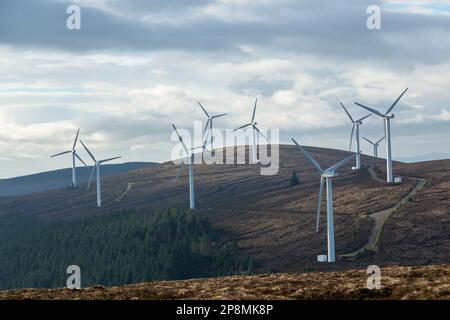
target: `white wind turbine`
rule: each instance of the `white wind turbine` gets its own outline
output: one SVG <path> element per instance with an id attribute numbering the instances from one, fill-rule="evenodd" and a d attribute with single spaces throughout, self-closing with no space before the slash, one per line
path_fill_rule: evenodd
<path id="1" fill-rule="evenodd" d="M 372 145 L 374 149 L 374 157 L 377 158 L 378 158 L 378 151 L 379 143 L 386 137 L 384 137 L 380 139 L 376 142 L 372 142 L 372 141 L 364 137 L 362 138 L 364 139 Z"/>
<path id="2" fill-rule="evenodd" d="M 73 188 L 77 187 L 77 183 L 76 166 L 76 158 L 86 166 L 88 166 L 86 164 L 78 155 L 75 148 L 77 143 L 80 130 L 81 129 L 78 129 L 72 148 L 72 149 L 67 151 L 56 154 L 51 156 L 51 158 L 70 153 L 72 154 L 72 186 Z"/>
<path id="3" fill-rule="evenodd" d="M 213 120 L 220 117 L 227 115 L 226 113 L 222 114 L 214 115 L 210 116 L 209 114 L 199 101 L 197 101 L 198 104 L 201 108 L 207 117 L 208 118 L 207 122 L 205 126 L 204 132 L 203 134 L 205 135 L 209 128 L 210 141 L 211 151 L 213 151 Z"/>
<path id="4" fill-rule="evenodd" d="M 356 146 L 356 166 L 351 169 L 357 170 L 361 170 L 361 161 L 360 134 L 360 127 L 363 123 L 362 121 L 371 116 L 373 114 L 369 114 L 357 120 L 354 120 L 353 118 L 345 107 L 341 101 L 340 104 L 349 118 L 352 123 L 352 127 L 350 141 L 349 152 L 352 148 L 353 138 L 355 134 Z"/>
<path id="5" fill-rule="evenodd" d="M 173 123 L 172 125 L 184 150 L 186 154 L 186 157 L 189 157 L 189 183 L 190 205 L 190 209 L 195 209 L 195 195 L 194 174 L 193 166 L 194 164 L 194 157 L 193 148 L 189 151 L 183 140 L 182 136 L 179 133 L 175 125 Z M 177 179 L 179 174 L 184 163 L 184 160 L 182 160 L 178 174 L 177 175 Z M 205 140 L 205 142 L 201 148 L 204 150 L 206 142 Z"/>
<path id="6" fill-rule="evenodd" d="M 390 183 L 394 182 L 393 176 L 392 163 L 391 137 L 390 120 L 396 117 L 391 113 L 396 105 L 406 92 L 408 89 L 407 87 L 403 92 L 394 102 L 384 114 L 383 114 L 376 110 L 365 105 L 355 102 L 355 104 L 367 110 L 380 117 L 384 120 L 384 124 L 386 143 L 386 155 L 387 177 L 387 182 Z"/>
<path id="7" fill-rule="evenodd" d="M 94 162 L 94 166 L 91 172 L 87 188 L 88 191 L 95 171 L 96 173 L 96 179 L 97 207 L 101 207 L 102 203 L 101 192 L 101 165 L 104 163 L 121 158 L 121 156 L 106 159 L 97 161 L 94 156 L 80 139 L 81 143 Z"/>
<path id="8" fill-rule="evenodd" d="M 258 163 L 259 159 L 257 158 L 256 145 L 256 136 L 257 134 L 262 136 L 266 141 L 268 141 L 267 139 L 260 131 L 257 127 L 257 122 L 255 121 L 255 117 L 257 102 L 257 98 L 255 101 L 252 118 L 251 122 L 235 129 L 232 131 L 234 132 L 240 129 L 246 128 L 247 127 L 252 126 L 252 135 L 253 133 L 252 140 L 253 145 L 252 152 L 252 157 L 253 163 Z"/>
<path id="9" fill-rule="evenodd" d="M 319 192 L 317 213 L 316 222 L 316 233 L 319 229 L 319 224 L 322 198 L 323 194 L 324 182 L 325 181 L 327 192 L 327 247 L 328 251 L 327 262 L 335 262 L 334 226 L 333 199 L 332 179 L 338 175 L 336 171 L 357 155 L 355 154 L 348 157 L 327 169 L 322 169 L 318 162 L 299 144 L 293 139 L 292 140 L 300 149 L 304 153 L 306 157 L 309 161 L 319 172 L 321 176 L 320 179 L 320 187 Z"/>

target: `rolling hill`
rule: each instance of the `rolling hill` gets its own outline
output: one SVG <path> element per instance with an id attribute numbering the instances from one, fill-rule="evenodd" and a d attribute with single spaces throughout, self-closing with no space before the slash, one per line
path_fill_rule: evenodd
<path id="1" fill-rule="evenodd" d="M 338 260 L 336 264 L 321 264 L 316 262 L 316 255 L 326 253 L 325 207 L 322 211 L 320 232 L 316 234 L 314 229 L 319 177 L 295 146 L 281 145 L 280 150 L 280 169 L 278 174 L 273 176 L 260 176 L 259 171 L 260 165 L 237 164 L 223 165 L 195 165 L 198 213 L 207 216 L 213 227 L 230 239 L 237 241 L 241 251 L 256 259 L 263 266 L 275 272 L 309 272 L 345 270 L 363 268 L 372 263 L 382 266 L 397 265 L 416 265 L 448 263 L 450 256 L 450 160 L 408 164 L 394 162 L 394 173 L 403 176 L 403 184 L 389 185 L 383 182 L 385 161 L 368 156 L 363 157 L 364 169 L 360 172 L 353 172 L 348 164 L 334 183 L 336 250 Z M 154 209 L 188 206 L 187 167 L 178 180 L 174 181 L 178 168 L 175 164 L 168 162 L 159 165 L 106 177 L 103 182 L 104 208 L 95 208 L 95 190 L 87 192 L 85 188 L 52 190 L 23 196 L 0 197 L 0 214 L 22 213 L 48 221 L 62 220 L 69 221 L 84 216 L 110 213 L 129 208 Z M 332 165 L 350 154 L 347 152 L 333 149 L 307 148 L 323 166 Z M 298 173 L 300 184 L 294 187 L 289 184 L 293 169 Z"/>
<path id="2" fill-rule="evenodd" d="M 72 168 L 65 168 L 67 169 L 62 169 L 23 176 L 5 179 L 0 179 L 0 196 L 6 196 L 21 195 L 63 188 L 71 186 L 72 172 Z M 112 175 L 152 166 L 156 165 L 155 163 L 147 162 L 127 162 L 129 163 L 115 164 L 106 164 L 102 166 L 102 176 L 106 177 Z M 77 178 L 79 183 L 87 182 L 92 169 L 92 167 L 79 167 L 77 170 Z"/>

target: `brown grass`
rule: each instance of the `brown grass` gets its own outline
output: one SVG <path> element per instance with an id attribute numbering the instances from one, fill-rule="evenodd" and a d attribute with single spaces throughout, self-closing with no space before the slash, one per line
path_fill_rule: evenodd
<path id="1" fill-rule="evenodd" d="M 381 289 L 368 290 L 366 286 L 367 275 L 365 270 L 353 270 L 342 272 L 291 274 L 284 273 L 278 274 L 246 276 L 234 276 L 219 278 L 187 280 L 183 281 L 162 281 L 115 287 L 96 286 L 80 290 L 58 289 L 31 289 L 0 292 L 0 299 L 57 299 L 70 300 L 87 299 L 104 300 L 165 299 L 243 299 L 247 300 L 260 299 L 450 299 L 450 265 L 437 265 L 435 266 L 409 267 L 388 267 L 381 270 Z"/>

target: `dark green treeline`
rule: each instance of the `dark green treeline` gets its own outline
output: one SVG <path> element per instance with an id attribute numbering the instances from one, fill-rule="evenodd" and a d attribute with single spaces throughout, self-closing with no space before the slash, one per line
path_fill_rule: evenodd
<path id="1" fill-rule="evenodd" d="M 29 216 L 8 214 L 0 217 L 0 289 L 25 288 L 48 288 L 65 286 L 67 277 L 66 268 L 70 265 L 78 265 L 81 269 L 81 279 L 83 287 L 99 284 L 106 285 L 119 285 L 154 280 L 195 278 L 225 275 L 242 272 L 251 272 L 254 267 L 254 260 L 240 253 L 236 244 L 231 242 L 224 242 L 218 232 L 212 229 L 206 217 L 190 211 L 176 209 L 160 212 L 151 212 L 130 210 L 93 217 L 80 219 L 70 222 L 42 222 Z"/>

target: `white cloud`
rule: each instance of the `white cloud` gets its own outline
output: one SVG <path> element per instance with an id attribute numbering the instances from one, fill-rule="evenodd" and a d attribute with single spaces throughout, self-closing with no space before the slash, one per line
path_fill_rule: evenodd
<path id="1" fill-rule="evenodd" d="M 177 14 L 158 7 L 152 18 L 169 23 L 174 20 L 190 29 L 188 33 L 170 32 L 164 35 L 171 45 L 154 48 L 141 45 L 135 50 L 112 46 L 80 53 L 71 47 L 65 50 L 33 43 L 26 47 L 9 43 L 0 46 L 0 144 L 9 165 L 0 175 L 9 176 L 51 167 L 47 162 L 35 159 L 48 159 L 48 155 L 70 145 L 77 127 L 82 127 L 82 136 L 97 153 L 108 155 L 123 154 L 125 160 L 167 160 L 172 143 L 170 139 L 171 121 L 182 127 L 189 127 L 193 120 L 203 119 L 203 115 L 195 102 L 198 98 L 212 112 L 226 112 L 230 115 L 217 121 L 217 128 L 232 128 L 249 121 L 255 97 L 259 98 L 257 120 L 262 128 L 281 128 L 285 143 L 289 143 L 288 134 L 302 136 L 309 144 L 347 149 L 349 129 L 348 119 L 339 107 L 339 101 L 345 103 L 354 114 L 363 116 L 366 112 L 353 105 L 353 101 L 364 102 L 384 111 L 407 85 L 410 89 L 395 110 L 396 138 L 400 140 L 417 131 L 417 126 L 423 123 L 438 125 L 450 120 L 450 113 L 446 107 L 450 98 L 450 59 L 446 53 L 435 56 L 438 47 L 445 47 L 449 40 L 442 36 L 442 22 L 433 26 L 433 20 L 428 20 L 424 29 L 396 29 L 397 19 L 391 20 L 393 30 L 384 30 L 380 33 L 365 33 L 365 10 L 361 10 L 362 30 L 356 27 L 360 7 L 348 2 L 330 1 L 330 10 L 314 1 L 254 1 L 220 0 L 201 6 L 183 7 L 187 14 L 177 21 Z M 140 19 L 150 12 L 130 6 L 117 11 L 118 2 L 85 0 L 79 3 L 129 18 L 138 10 Z M 372 116 L 363 130 L 376 137 L 380 134 L 380 121 Z M 423 132 L 427 147 L 440 150 L 439 141 Z M 405 144 L 395 150 L 408 155 L 416 147 Z M 62 159 L 50 164 L 66 166 L 68 162 Z M 146 31 L 158 35 L 158 25 Z M 90 46 L 97 39 L 88 36 L 86 41 Z M 402 4 L 402 1 L 388 1 L 392 4 Z M 141 2 L 142 5 L 156 5 L 149 2 Z M 449 3 L 435 0 L 434 4 Z M 111 40 L 120 37 L 113 33 Z M 309 13 L 298 17 L 297 13 Z M 405 18 L 406 25 L 412 21 Z M 144 42 L 149 39 L 137 37 Z"/>
<path id="2" fill-rule="evenodd" d="M 450 111 L 449 111 L 446 109 L 441 112 L 441 113 L 431 116 L 430 118 L 434 120 L 441 121 L 450 121 Z"/>

